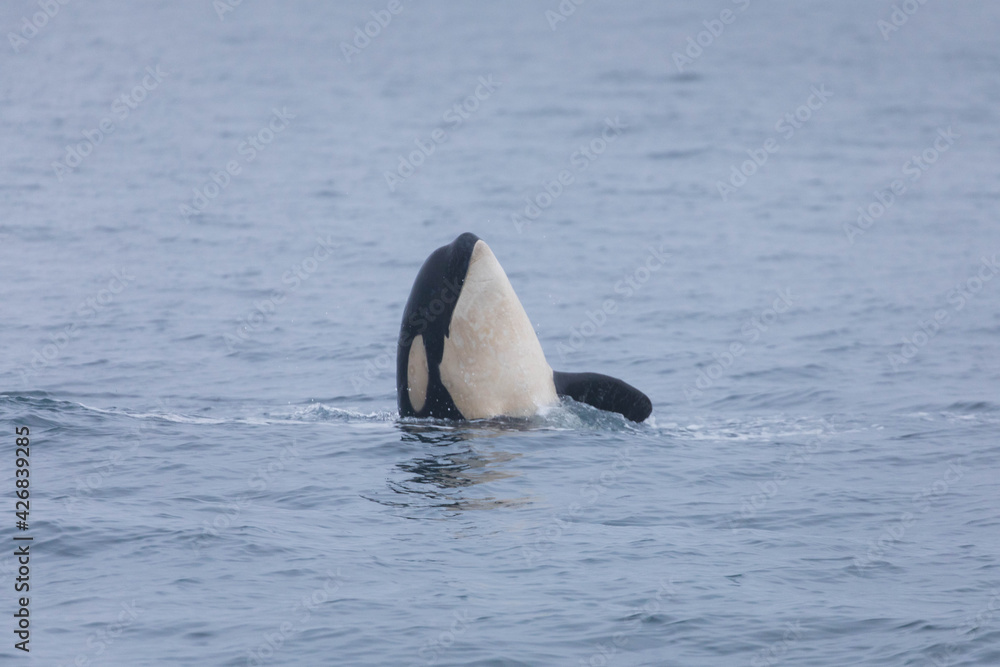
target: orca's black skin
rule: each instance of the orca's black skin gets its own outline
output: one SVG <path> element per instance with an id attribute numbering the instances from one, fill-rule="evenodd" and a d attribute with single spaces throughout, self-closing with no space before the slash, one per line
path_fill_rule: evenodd
<path id="1" fill-rule="evenodd" d="M 602 410 L 620 413 L 631 421 L 643 422 L 652 412 L 652 404 L 649 398 L 639 390 L 621 380 L 598 373 L 569 373 L 553 371 L 557 395 L 569 397 L 579 402 L 585 403 Z"/>
<path id="2" fill-rule="evenodd" d="M 429 256 L 418 273 L 405 308 L 397 345 L 397 397 L 400 417 L 464 419 L 441 380 L 439 366 L 443 357 L 445 337 L 449 334 L 450 322 L 467 273 L 472 252 L 479 238 L 472 233 L 463 233 L 450 244 L 437 249 Z M 600 409 L 619 413 L 633 421 L 642 422 L 652 413 L 651 400 L 639 390 L 616 378 L 596 373 L 566 373 L 554 371 L 553 377 L 556 393 Z M 415 411 L 409 399 L 407 372 L 411 343 L 419 335 L 423 335 L 428 367 L 428 383 L 423 410 Z"/>
<path id="3" fill-rule="evenodd" d="M 400 417 L 432 417 L 450 419 L 465 419 L 441 381 L 439 367 L 444 353 L 444 338 L 448 335 L 451 318 L 465 279 L 473 249 L 479 238 L 468 232 L 462 234 L 450 244 L 437 249 L 427 259 L 418 273 L 405 308 L 397 345 L 397 395 Z M 428 381 L 425 404 L 420 412 L 414 410 L 407 391 L 407 369 L 411 344 L 418 335 L 422 335 L 426 351 L 428 370 Z"/>

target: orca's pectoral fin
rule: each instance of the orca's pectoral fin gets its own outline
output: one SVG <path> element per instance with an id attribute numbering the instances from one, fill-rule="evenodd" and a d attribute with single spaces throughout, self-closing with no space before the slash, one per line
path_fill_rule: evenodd
<path id="1" fill-rule="evenodd" d="M 554 371 L 553 376 L 557 394 L 585 403 L 602 410 L 616 412 L 635 422 L 642 422 L 651 414 L 652 404 L 649 398 L 642 392 L 621 380 L 597 373 L 567 373 Z"/>

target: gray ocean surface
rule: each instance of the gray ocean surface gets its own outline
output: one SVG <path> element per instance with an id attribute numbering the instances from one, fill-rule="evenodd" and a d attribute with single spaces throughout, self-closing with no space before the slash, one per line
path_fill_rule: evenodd
<path id="1" fill-rule="evenodd" d="M 998 665 L 1000 655 L 1000 4 L 983 1 L 503 2 L 144 2 L 12 0 L 0 6 L 0 322 L 0 492 L 5 499 L 0 527 L 0 663 L 38 665 L 916 665 Z M 529 420 L 450 424 L 397 419 L 394 344 L 410 287 L 426 255 L 466 230 L 483 237 L 506 270 L 554 369 L 617 375 L 650 395 L 654 415 L 641 425 L 575 403 L 553 408 Z M 30 655 L 14 648 L 14 535 L 31 535 Z M 30 427 L 30 530 L 14 528 L 14 428 Z"/>

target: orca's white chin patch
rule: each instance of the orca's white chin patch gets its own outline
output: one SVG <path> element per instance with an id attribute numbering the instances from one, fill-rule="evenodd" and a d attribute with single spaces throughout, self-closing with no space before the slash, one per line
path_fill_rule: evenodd
<path id="1" fill-rule="evenodd" d="M 498 416 L 525 417 L 533 415 L 542 407 L 558 403 L 552 369 L 548 364 L 534 330 L 505 273 L 486 243 L 479 239 L 475 244 L 461 292 L 453 312 L 439 369 L 442 383 L 465 419 L 478 419 Z M 413 385 L 414 352 L 411 347 L 409 377 Z M 421 340 L 420 350 L 424 356 L 423 367 L 426 374 L 426 358 Z M 411 392 L 411 403 L 418 409 Z"/>

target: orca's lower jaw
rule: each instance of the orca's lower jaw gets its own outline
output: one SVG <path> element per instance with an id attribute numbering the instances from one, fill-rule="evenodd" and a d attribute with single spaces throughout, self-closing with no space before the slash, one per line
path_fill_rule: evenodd
<path id="1" fill-rule="evenodd" d="M 619 379 L 596 373 L 568 373 L 553 371 L 553 377 L 557 394 L 571 398 L 599 409 L 618 413 L 635 422 L 642 422 L 652 413 L 652 404 L 649 398 L 641 391 Z"/>

